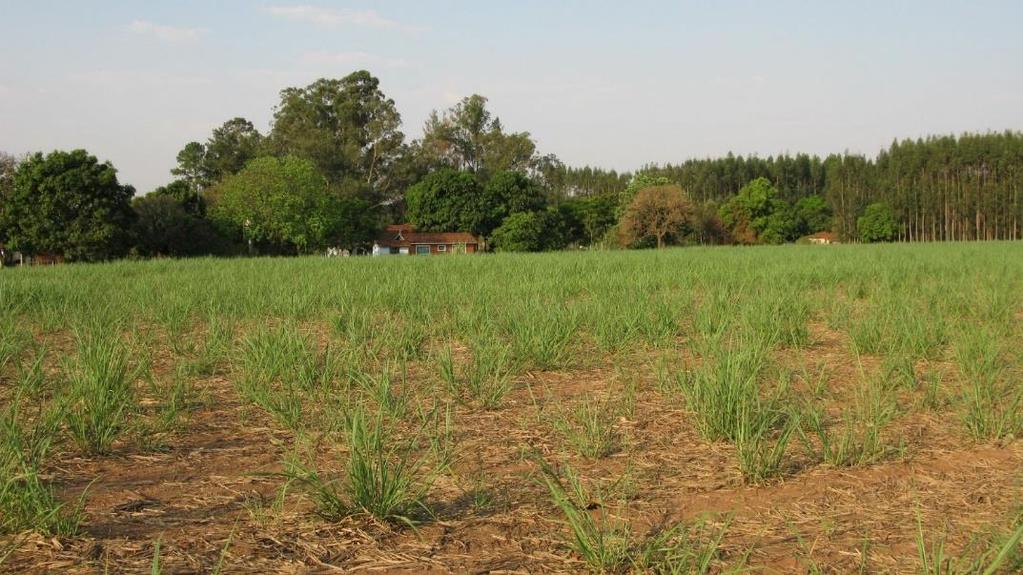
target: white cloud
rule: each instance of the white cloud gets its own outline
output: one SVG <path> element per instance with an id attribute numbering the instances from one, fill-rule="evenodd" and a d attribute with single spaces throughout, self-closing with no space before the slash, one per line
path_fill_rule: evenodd
<path id="1" fill-rule="evenodd" d="M 294 21 L 304 22 L 325 28 L 335 28 L 347 25 L 377 29 L 385 29 L 409 31 L 414 31 L 419 29 L 382 16 L 373 10 L 362 10 L 332 9 L 309 5 L 278 5 L 262 8 L 265 12 L 274 16 Z"/>
<path id="2" fill-rule="evenodd" d="M 127 30 L 136 35 L 153 37 L 161 41 L 172 43 L 186 43 L 198 41 L 207 30 L 199 28 L 189 28 L 159 25 L 147 20 L 136 20 L 127 26 Z"/>
<path id="3" fill-rule="evenodd" d="M 360 66 L 371 68 L 405 68 L 410 65 L 406 60 L 398 58 L 389 58 L 361 51 L 345 51 L 339 52 L 314 51 L 303 54 L 302 59 L 304 64 L 316 66 L 340 65 L 353 67 Z"/>

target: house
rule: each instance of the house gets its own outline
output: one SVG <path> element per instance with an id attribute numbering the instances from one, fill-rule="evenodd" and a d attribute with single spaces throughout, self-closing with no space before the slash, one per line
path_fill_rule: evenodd
<path id="1" fill-rule="evenodd" d="M 833 232 L 823 231 L 805 237 L 804 239 L 811 244 L 826 245 L 835 244 L 839 243 L 837 237 Z"/>
<path id="2" fill-rule="evenodd" d="M 455 253 L 474 253 L 480 250 L 480 240 L 471 234 L 462 232 L 417 232 L 411 224 L 389 225 L 377 238 L 374 243 L 372 252 L 374 256 L 391 255 L 437 255 Z"/>
<path id="3" fill-rule="evenodd" d="M 0 267 L 17 265 L 19 266 L 48 265 L 63 264 L 65 261 L 63 254 L 51 253 L 43 253 L 31 255 L 9 249 L 4 245 L 0 243 Z"/>

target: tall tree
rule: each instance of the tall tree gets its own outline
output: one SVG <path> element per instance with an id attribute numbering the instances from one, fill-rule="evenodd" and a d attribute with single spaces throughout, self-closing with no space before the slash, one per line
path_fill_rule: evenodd
<path id="1" fill-rule="evenodd" d="M 237 117 L 227 121 L 213 131 L 205 146 L 205 163 L 207 176 L 213 181 L 218 181 L 224 177 L 238 173 L 250 161 L 260 155 L 263 137 L 250 121 Z"/>
<path id="2" fill-rule="evenodd" d="M 432 112 L 425 125 L 421 148 L 422 152 L 432 164 L 470 171 L 486 180 L 492 175 L 502 171 L 528 171 L 537 160 L 535 143 L 528 132 L 506 133 L 499 118 L 493 116 L 487 108 L 487 98 L 476 94 L 467 97 L 442 114 Z"/>
<path id="3" fill-rule="evenodd" d="M 129 232 L 133 217 L 130 201 L 135 189 L 119 183 L 113 166 L 108 162 L 102 163 L 83 149 L 69 152 L 56 151 L 46 155 L 36 153 L 25 159 L 16 169 L 12 187 L 0 207 L 0 229 L 4 229 L 11 248 L 29 253 L 58 253 L 70 260 L 91 261 L 107 259 L 125 254 L 129 244 Z"/>
<path id="4" fill-rule="evenodd" d="M 14 178 L 18 164 L 18 160 L 12 155 L 0 151 L 0 212 L 3 212 L 3 205 L 9 201 L 13 194 Z M 0 244 L 7 242 L 7 230 L 5 226 L 0 226 Z"/>
<path id="5" fill-rule="evenodd" d="M 303 88 L 287 88 L 281 92 L 281 101 L 275 111 L 270 140 L 277 153 L 309 159 L 333 184 L 349 179 L 365 182 L 381 198 L 388 198 L 397 192 L 389 178 L 389 169 L 401 153 L 404 136 L 400 130 L 401 119 L 393 100 L 386 97 L 379 87 L 379 80 L 366 71 L 357 71 L 341 79 L 320 79 Z"/>
<path id="6" fill-rule="evenodd" d="M 172 175 L 177 176 L 188 183 L 194 195 L 199 196 L 212 182 L 208 169 L 206 146 L 200 142 L 193 141 L 186 144 L 176 155 L 177 166 L 171 170 Z"/>

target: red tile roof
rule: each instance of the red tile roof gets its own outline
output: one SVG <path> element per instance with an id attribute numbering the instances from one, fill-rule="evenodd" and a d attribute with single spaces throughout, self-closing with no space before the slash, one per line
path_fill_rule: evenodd
<path id="1" fill-rule="evenodd" d="M 471 234 L 463 232 L 416 232 L 411 224 L 389 225 L 377 238 L 375 244 L 386 247 L 407 247 L 418 244 L 443 244 L 447 245 L 470 244 L 479 245 L 479 240 Z"/>
<path id="2" fill-rule="evenodd" d="M 831 242 L 835 242 L 838 238 L 834 233 L 827 231 L 823 231 L 812 234 L 806 238 L 813 239 L 819 239 Z"/>

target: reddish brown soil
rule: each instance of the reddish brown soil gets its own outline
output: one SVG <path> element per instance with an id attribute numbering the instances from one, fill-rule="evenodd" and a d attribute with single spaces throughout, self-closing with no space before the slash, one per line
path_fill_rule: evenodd
<path id="1" fill-rule="evenodd" d="M 727 561 L 748 554 L 750 566 L 765 574 L 802 573 L 815 566 L 829 573 L 857 572 L 863 564 L 870 573 L 915 573 L 918 516 L 929 533 L 948 533 L 948 549 L 956 551 L 988 526 L 1003 525 L 1023 501 L 1023 442 L 979 445 L 966 439 L 955 411 L 931 413 L 909 406 L 888 431 L 905 439 L 905 453 L 874 465 L 837 469 L 812 462 L 796 447 L 784 477 L 755 487 L 742 483 L 731 446 L 702 441 L 680 398 L 657 391 L 654 360 L 660 352 L 650 351 L 561 372 L 524 374 L 501 409 L 489 412 L 462 406 L 455 413 L 459 458 L 452 473 L 439 477 L 427 500 L 437 517 L 414 530 L 359 517 L 333 524 L 318 517 L 300 488 L 288 493 L 279 512 L 269 504 L 284 480 L 276 474 L 294 438 L 266 415 L 239 400 L 229 375 L 200 379 L 196 385 L 209 395 L 182 430 L 169 439 L 167 451 L 145 452 L 128 443 L 109 456 L 85 458 L 70 450 L 56 455 L 51 471 L 63 499 L 73 499 L 88 487 L 82 536 L 66 539 L 27 535 L 7 540 L 21 543 L 0 569 L 28 573 L 148 573 L 158 540 L 165 573 L 210 573 L 223 553 L 225 573 L 432 572 L 519 573 L 584 571 L 586 566 L 565 545 L 566 530 L 539 479 L 531 452 L 574 465 L 586 479 L 613 479 L 628 473 L 626 516 L 638 534 L 670 522 L 713 514 L 711 521 L 730 524 L 722 547 Z M 634 413 L 617 421 L 626 441 L 619 453 L 593 462 L 572 455 L 549 425 L 547 393 L 567 405 L 585 393 L 621 393 L 615 364 L 635 376 L 639 384 Z M 818 327 L 813 348 L 780 354 L 828 362 L 837 407 L 856 372 L 843 339 Z M 489 509 L 475 510 L 470 502 L 471 476 L 483 469 L 493 501 Z M 322 465 L 337 470 L 340 464 L 333 447 L 321 447 Z M 433 386 L 426 368 L 413 372 L 412 382 Z M 868 358 L 866 369 L 875 369 L 877 362 Z"/>

